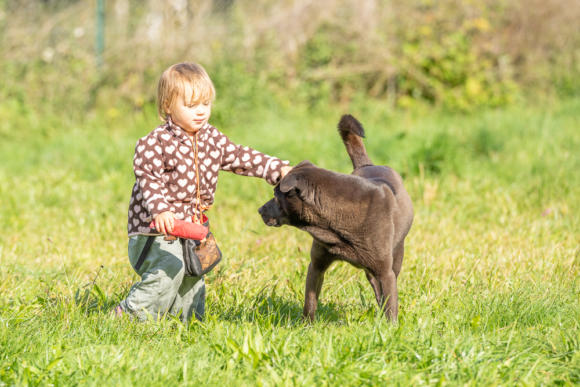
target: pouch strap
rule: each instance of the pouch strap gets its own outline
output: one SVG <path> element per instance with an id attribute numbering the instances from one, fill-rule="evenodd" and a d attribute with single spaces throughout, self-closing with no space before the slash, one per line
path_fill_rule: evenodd
<path id="1" fill-rule="evenodd" d="M 138 271 L 143 263 L 146 257 L 155 238 L 155 236 L 148 236 L 148 238 L 145 244 L 137 262 L 135 266 L 135 270 Z"/>

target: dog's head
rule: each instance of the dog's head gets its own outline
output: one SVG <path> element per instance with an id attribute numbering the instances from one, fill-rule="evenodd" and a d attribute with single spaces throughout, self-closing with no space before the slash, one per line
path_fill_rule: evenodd
<path id="1" fill-rule="evenodd" d="M 266 225 L 277 227 L 286 224 L 299 227 L 300 225 L 309 223 L 312 218 L 312 209 L 315 205 L 315 200 L 316 188 L 313 183 L 312 175 L 316 173 L 319 169 L 308 161 L 303 161 L 294 167 L 280 182 L 274 189 L 274 197 L 262 206 L 258 211 Z"/>

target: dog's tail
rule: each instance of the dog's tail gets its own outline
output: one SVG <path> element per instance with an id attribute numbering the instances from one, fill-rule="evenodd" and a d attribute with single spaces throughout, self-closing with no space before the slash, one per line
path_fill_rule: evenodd
<path id="1" fill-rule="evenodd" d="M 338 130 L 348 153 L 352 161 L 353 167 L 354 169 L 373 164 L 367 154 L 366 149 L 362 140 L 365 136 L 364 130 L 360 122 L 351 115 L 347 114 L 342 116 L 338 126 Z"/>

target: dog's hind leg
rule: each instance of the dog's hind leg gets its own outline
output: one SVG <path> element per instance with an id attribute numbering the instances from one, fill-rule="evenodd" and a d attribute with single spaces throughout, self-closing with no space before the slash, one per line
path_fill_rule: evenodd
<path id="1" fill-rule="evenodd" d="M 311 261 L 308 268 L 305 290 L 305 299 L 303 313 L 303 317 L 312 321 L 314 321 L 316 311 L 318 303 L 318 299 L 320 294 L 325 272 L 333 261 L 333 259 L 328 254 L 326 250 L 314 242 L 311 251 Z"/>
<path id="2" fill-rule="evenodd" d="M 391 272 L 391 275 L 377 276 L 383 280 L 377 279 L 373 273 L 365 270 L 366 276 L 374 291 L 379 308 L 383 309 L 386 316 L 389 320 L 396 321 L 398 304 L 397 298 L 398 296 L 397 292 L 396 277 L 395 273 Z"/>
<path id="3" fill-rule="evenodd" d="M 396 322 L 398 314 L 398 300 L 397 281 L 397 277 L 392 269 L 378 275 L 377 279 L 380 284 L 381 290 L 381 294 L 380 301 L 378 298 L 379 307 L 384 308 L 384 313 L 389 320 Z"/>
<path id="4" fill-rule="evenodd" d="M 367 279 L 371 285 L 375 294 L 376 299 L 379 306 L 381 305 L 382 301 L 382 296 L 381 285 L 371 272 L 365 270 L 365 272 Z"/>
<path id="5" fill-rule="evenodd" d="M 393 265 L 392 269 L 395 274 L 396 275 L 397 279 L 400 272 L 402 266 L 404 254 L 404 240 L 401 240 L 398 245 L 397 245 L 393 251 Z"/>

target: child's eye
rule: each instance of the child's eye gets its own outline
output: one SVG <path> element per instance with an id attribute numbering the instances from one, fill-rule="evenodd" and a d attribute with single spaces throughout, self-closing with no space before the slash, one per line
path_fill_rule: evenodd
<path id="1" fill-rule="evenodd" d="M 211 101 L 205 101 L 203 102 L 191 104 L 186 104 L 185 106 L 188 108 L 194 108 L 201 105 L 205 106 L 209 106 L 211 103 Z"/>

